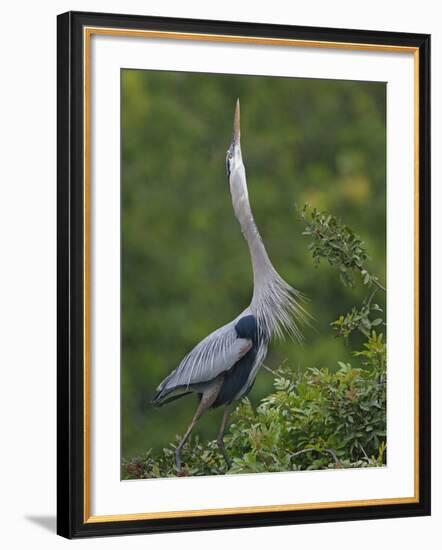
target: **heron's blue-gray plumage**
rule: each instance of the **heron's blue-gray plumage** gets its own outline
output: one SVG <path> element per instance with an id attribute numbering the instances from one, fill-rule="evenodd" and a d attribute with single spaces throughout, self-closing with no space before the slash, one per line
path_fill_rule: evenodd
<path id="1" fill-rule="evenodd" d="M 223 382 L 215 401 L 212 406 L 214 408 L 222 405 L 226 405 L 243 396 L 245 392 L 252 388 L 247 383 L 256 361 L 260 344 L 256 317 L 250 314 L 240 318 L 235 325 L 235 329 L 239 338 L 243 338 L 249 340 L 250 344 L 246 353 L 227 371 L 223 374 Z"/>
<path id="2" fill-rule="evenodd" d="M 179 365 L 158 387 L 153 400 L 153 404 L 161 404 L 166 398 L 170 399 L 172 395 L 177 397 L 189 391 L 198 392 L 207 383 L 221 375 L 233 367 L 243 356 L 250 346 L 251 342 L 250 338 L 240 336 L 234 326 L 244 317 L 250 314 L 247 311 L 236 319 L 211 333 L 186 355 Z"/>

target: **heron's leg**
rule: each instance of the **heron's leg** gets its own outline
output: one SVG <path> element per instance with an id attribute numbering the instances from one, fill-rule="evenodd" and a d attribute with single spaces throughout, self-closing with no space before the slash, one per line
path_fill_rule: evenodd
<path id="1" fill-rule="evenodd" d="M 181 471 L 182 467 L 181 456 L 182 450 L 184 446 L 196 424 L 199 419 L 203 414 L 215 401 L 221 387 L 222 379 L 219 381 L 217 381 L 204 392 L 202 396 L 199 404 L 194 416 L 190 424 L 176 450 L 176 466 L 178 471 Z"/>
<path id="2" fill-rule="evenodd" d="M 208 407 L 205 404 L 202 398 L 197 409 L 193 418 L 189 426 L 179 444 L 176 450 L 176 466 L 178 471 L 181 471 L 182 464 L 181 463 L 181 453 L 183 448 L 191 433 L 197 422 L 202 415 Z"/>
<path id="3" fill-rule="evenodd" d="M 225 448 L 224 439 L 224 435 L 230 411 L 229 409 L 229 405 L 226 405 L 224 411 L 220 428 L 217 439 L 218 446 L 227 464 L 228 468 L 232 467 L 231 466 L 231 461 L 229 457 Z"/>

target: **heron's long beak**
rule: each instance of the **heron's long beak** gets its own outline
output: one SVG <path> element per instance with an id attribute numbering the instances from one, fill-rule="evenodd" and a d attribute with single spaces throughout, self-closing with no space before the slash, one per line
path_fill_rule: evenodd
<path id="1" fill-rule="evenodd" d="M 236 108 L 235 110 L 234 121 L 233 140 L 235 144 L 239 144 L 240 140 L 240 104 L 239 99 L 238 97 L 236 104 Z"/>

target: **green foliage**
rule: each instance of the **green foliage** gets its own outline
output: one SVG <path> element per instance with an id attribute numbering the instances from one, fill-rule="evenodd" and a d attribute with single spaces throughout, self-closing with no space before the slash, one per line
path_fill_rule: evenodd
<path id="1" fill-rule="evenodd" d="M 375 303 L 371 303 L 374 293 L 373 293 L 368 300 L 364 300 L 363 304 L 361 308 L 352 307 L 351 311 L 344 315 L 340 315 L 338 319 L 330 323 L 337 336 L 343 337 L 347 343 L 350 335 L 356 330 L 360 331 L 364 336 L 368 337 L 372 329 L 384 324 L 383 318 L 378 315 L 383 313 L 382 307 Z M 370 316 L 375 312 L 375 317 L 373 320 Z"/>
<path id="2" fill-rule="evenodd" d="M 369 273 L 366 263 L 369 257 L 366 251 L 365 244 L 358 235 L 334 216 L 326 212 L 319 211 L 315 208 L 311 209 L 306 205 L 299 212 L 299 218 L 304 222 L 305 228 L 302 234 L 311 237 L 311 242 L 308 246 L 315 264 L 319 265 L 321 259 L 326 259 L 330 265 L 339 269 L 339 275 L 344 285 L 351 287 L 355 286 L 354 273 L 360 274 L 364 285 L 376 284 L 383 289 L 375 275 Z"/>
<path id="3" fill-rule="evenodd" d="M 386 356 L 386 345 L 383 341 L 383 333 L 377 334 L 373 330 L 372 333 L 364 345 L 365 350 L 354 352 L 354 355 L 363 358 L 363 365 L 366 367 L 372 367 L 381 370 L 385 368 Z"/>

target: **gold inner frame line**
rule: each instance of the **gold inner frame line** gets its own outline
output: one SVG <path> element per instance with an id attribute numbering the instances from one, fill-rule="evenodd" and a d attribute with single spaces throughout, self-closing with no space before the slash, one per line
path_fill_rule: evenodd
<path id="1" fill-rule="evenodd" d="M 84 142 L 84 280 L 84 376 L 83 380 L 84 398 L 84 424 L 83 428 L 84 442 L 84 500 L 84 523 L 93 523 L 155 519 L 195 517 L 222 515 L 340 508 L 344 507 L 405 504 L 415 503 L 419 501 L 419 300 L 419 114 L 419 49 L 415 47 L 374 44 L 254 37 L 212 34 L 157 31 L 100 27 L 83 27 L 83 58 Z M 91 402 L 90 379 L 90 348 L 91 344 L 90 325 L 90 229 L 90 168 L 91 164 L 90 137 L 91 79 L 90 50 L 91 36 L 101 35 L 159 39 L 188 40 L 208 42 L 241 43 L 275 46 L 284 46 L 396 53 L 412 53 L 414 62 L 414 255 L 414 446 L 414 496 L 406 497 L 276 505 L 142 513 L 136 513 L 96 516 L 91 514 L 90 431 L 91 420 L 90 416 Z"/>

